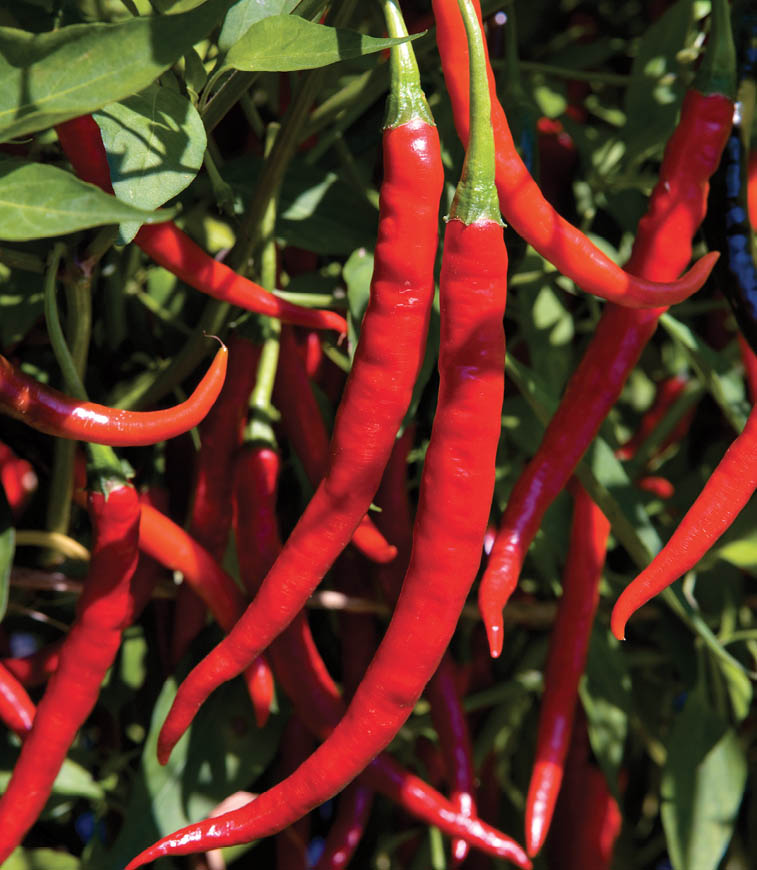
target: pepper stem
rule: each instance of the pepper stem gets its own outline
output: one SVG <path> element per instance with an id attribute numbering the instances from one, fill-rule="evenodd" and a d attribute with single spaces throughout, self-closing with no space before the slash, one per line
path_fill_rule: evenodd
<path id="1" fill-rule="evenodd" d="M 736 53 L 731 24 L 731 18 L 728 0 L 712 0 L 710 30 L 706 49 L 693 83 L 695 88 L 704 95 L 719 94 L 735 100 L 737 88 Z"/>
<path id="2" fill-rule="evenodd" d="M 491 101 L 488 82 L 486 58 L 482 30 L 476 11 L 471 0 L 457 0 L 464 22 L 468 41 L 469 57 L 470 105 L 470 135 L 460 180 L 457 187 L 448 220 L 457 219 L 468 225 L 483 221 L 491 221 L 501 224 L 498 196 L 495 184 L 495 152 L 494 137 L 491 119 Z"/>
<path id="3" fill-rule="evenodd" d="M 62 244 L 56 244 L 51 255 L 49 267 L 44 281 L 44 300 L 45 314 L 48 332 L 54 354 L 63 374 L 66 390 L 81 401 L 88 401 L 87 395 L 61 326 L 56 298 L 56 280 L 58 270 L 65 248 Z M 115 488 L 122 486 L 126 481 L 126 476 L 115 452 L 110 446 L 91 443 L 87 443 L 90 460 L 88 471 L 91 486 L 101 491 L 106 495 Z"/>
<path id="4" fill-rule="evenodd" d="M 419 70 L 411 41 L 390 47 L 390 91 L 387 103 L 384 130 L 401 126 L 415 120 L 419 120 L 434 126 L 434 120 L 421 86 Z M 389 36 L 397 38 L 408 37 L 408 32 L 397 0 L 382 0 L 383 9 Z"/>

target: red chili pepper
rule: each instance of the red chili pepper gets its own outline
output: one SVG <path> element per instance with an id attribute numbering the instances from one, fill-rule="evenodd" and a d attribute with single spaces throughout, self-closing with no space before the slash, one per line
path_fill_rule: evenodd
<path id="1" fill-rule="evenodd" d="M 129 870 L 167 854 L 185 854 L 204 848 L 243 842 L 278 831 L 344 787 L 385 747 L 406 720 L 447 646 L 477 569 L 493 491 L 495 454 L 499 436 L 504 374 L 504 308 L 507 259 L 493 186 L 493 142 L 489 131 L 488 90 L 478 74 L 473 76 L 475 123 L 461 184 L 447 225 L 441 279 L 440 390 L 431 438 L 426 456 L 410 564 L 390 626 L 347 711 L 328 739 L 294 774 L 241 809 L 183 829 L 151 846 L 127 866 Z M 482 77 L 481 33 L 471 8 L 466 7 L 468 25 L 477 50 L 470 52 Z M 520 866 L 529 866 L 528 858 L 514 842 L 509 858 Z"/>
<path id="2" fill-rule="evenodd" d="M 88 506 L 94 532 L 91 563 L 84 591 L 78 602 L 76 618 L 60 651 L 60 661 L 39 704 L 32 728 L 24 742 L 10 781 L 0 801 L 0 864 L 10 855 L 41 812 L 69 748 L 77 732 L 95 705 L 103 678 L 116 656 L 130 609 L 130 582 L 137 564 L 140 509 L 136 491 L 129 485 L 117 484 L 109 488 L 107 498 L 102 492 L 89 492 Z"/>
<path id="3" fill-rule="evenodd" d="M 757 230 L 757 148 L 753 148 L 750 152 L 748 158 L 747 174 L 748 192 L 748 206 L 750 223 L 753 229 Z"/>
<path id="4" fill-rule="evenodd" d="M 281 548 L 276 519 L 277 485 L 280 467 L 278 454 L 269 448 L 254 449 L 244 448 L 238 459 L 235 474 L 235 520 L 237 551 L 242 581 L 252 596 Z M 305 613 L 300 613 L 286 630 L 272 643 L 269 653 L 277 679 L 293 704 L 295 712 L 320 739 L 326 739 L 344 715 L 345 705 L 317 649 Z M 369 765 L 361 781 L 390 798 L 407 812 L 428 824 L 434 825 L 450 837 L 463 837 L 478 849 L 499 857 L 508 857 L 513 841 L 478 819 L 462 816 L 452 805 L 423 781 L 404 770 L 384 752 Z"/>
<path id="5" fill-rule="evenodd" d="M 717 258 L 706 254 L 680 280 L 674 280 L 689 261 L 691 252 L 674 275 L 657 279 L 640 275 L 633 270 L 624 271 L 597 248 L 587 237 L 559 215 L 543 196 L 521 159 L 514 144 L 504 112 L 496 96 L 495 78 L 486 57 L 497 159 L 496 180 L 502 214 L 517 232 L 560 271 L 572 279 L 581 289 L 620 305 L 638 308 L 674 304 L 684 300 L 704 284 Z M 457 9 L 456 0 L 432 0 L 437 27 L 436 34 L 445 80 L 452 104 L 456 129 L 464 144 L 468 138 L 468 100 L 467 49 L 464 30 Z M 476 0 L 477 13 L 481 19 L 479 4 Z"/>
<path id="6" fill-rule="evenodd" d="M 208 370 L 189 399 L 173 408 L 146 412 L 126 411 L 75 399 L 45 385 L 26 375 L 0 355 L 0 411 L 20 420 L 36 430 L 59 437 L 112 446 L 137 446 L 150 445 L 176 436 L 196 426 L 206 415 L 218 396 L 225 378 L 228 352 L 222 344 Z"/>
<path id="7" fill-rule="evenodd" d="M 479 605 L 493 656 L 498 656 L 502 648 L 502 610 L 516 586 L 525 555 L 547 508 L 562 490 L 616 399 L 654 331 L 664 308 L 633 312 L 610 304 L 604 310 L 587 351 L 567 385 L 562 401 L 547 427 L 540 446 L 513 489 L 479 589 Z M 691 241 L 705 214 L 709 179 L 717 167 L 731 127 L 733 101 L 720 93 L 710 93 L 706 83 L 697 83 L 699 90 L 690 90 L 684 99 L 679 122 L 666 147 L 659 178 L 645 216 L 641 219 L 627 269 L 635 274 L 662 281 L 676 276 L 691 257 Z M 712 36 L 710 44 L 714 46 L 719 42 Z"/>
<path id="8" fill-rule="evenodd" d="M 589 758 L 589 744 L 585 718 L 578 709 L 572 729 L 573 733 L 565 765 L 565 779 L 556 810 L 552 836 L 547 843 L 551 865 L 559 866 L 561 870 L 609 870 L 613 865 L 613 849 L 622 826 L 622 816 L 616 800 L 610 791 L 604 774 Z"/>
<path id="9" fill-rule="evenodd" d="M 343 317 L 335 312 L 307 309 L 276 297 L 259 285 L 239 275 L 227 266 L 213 259 L 171 221 L 159 226 L 143 226 L 134 238 L 135 243 L 156 262 L 194 288 L 212 297 L 247 310 L 277 318 L 285 322 L 314 328 L 334 330 L 340 334 L 347 334 L 347 325 Z M 98 126 L 90 115 L 85 115 L 55 126 L 56 132 L 62 148 L 80 178 L 95 184 L 107 192 L 113 193 L 106 155 Z"/>
<path id="10" fill-rule="evenodd" d="M 326 473 L 281 553 L 237 627 L 188 675 L 178 692 L 159 739 L 159 758 L 164 762 L 204 700 L 223 681 L 232 678 L 288 625 L 349 541 L 376 493 L 398 430 L 407 409 L 423 356 L 434 290 L 433 272 L 438 229 L 438 209 L 443 180 L 438 134 L 424 101 L 414 60 L 401 70 L 405 78 L 401 102 L 390 101 L 389 119 L 383 135 L 384 179 L 381 189 L 379 225 L 370 298 L 347 385 L 335 421 Z"/>
<path id="11" fill-rule="evenodd" d="M 347 787 L 340 796 L 336 814 L 326 839 L 323 851 L 313 870 L 340 870 L 349 864 L 367 826 L 372 806 L 373 792 L 359 781 Z"/>
<path id="12" fill-rule="evenodd" d="M 446 651 L 436 672 L 427 686 L 426 695 L 430 705 L 433 724 L 437 732 L 446 768 L 447 780 L 452 790 L 451 801 L 463 815 L 476 816 L 475 777 L 469 728 L 456 683 L 455 666 L 450 654 Z M 396 442 L 376 497 L 377 504 L 383 509 L 377 516 L 377 524 L 398 547 L 398 556 L 393 562 L 376 570 L 381 587 L 387 600 L 393 605 L 399 596 L 412 545 L 412 516 L 407 494 L 407 454 L 413 443 L 414 427 L 410 426 Z M 456 864 L 464 860 L 468 852 L 468 843 L 460 838 L 452 842 L 452 856 Z"/>
<path id="13" fill-rule="evenodd" d="M 565 760 L 569 745 L 578 692 L 579 681 L 584 669 L 591 631 L 599 597 L 599 583 L 604 563 L 610 524 L 580 484 L 574 486 L 574 507 L 569 548 L 563 582 L 563 593 L 551 639 L 546 667 L 535 758 L 526 803 L 525 823 L 527 852 L 532 858 L 540 851 L 548 832 L 562 781 Z"/>
<path id="14" fill-rule="evenodd" d="M 305 473 L 313 486 L 317 488 L 329 465 L 329 437 L 293 336 L 289 329 L 283 329 L 281 339 L 281 350 L 274 394 L 274 401 L 281 415 L 281 425 L 291 445 L 302 463 Z M 381 563 L 392 561 L 396 555 L 396 548 L 389 544 L 376 528 L 370 517 L 366 514 L 361 520 L 353 535 L 351 543 L 371 560 Z"/>
<path id="15" fill-rule="evenodd" d="M 38 481 L 37 476 L 32 466 L 28 461 L 17 456 L 11 448 L 0 442 L 0 481 L 14 519 L 20 516 L 37 487 Z"/>
<path id="16" fill-rule="evenodd" d="M 235 334 L 229 339 L 229 363 L 225 382 L 217 400 L 199 427 L 200 448 L 195 457 L 195 474 L 189 532 L 194 539 L 204 546 L 215 560 L 220 563 L 224 556 L 232 518 L 231 500 L 233 455 L 241 443 L 243 426 L 250 396 L 255 385 L 259 348 L 242 336 Z M 177 595 L 171 657 L 174 664 L 178 662 L 205 622 L 206 607 L 188 584 L 180 587 Z"/>
<path id="17" fill-rule="evenodd" d="M 620 639 L 624 639 L 626 622 L 635 611 L 693 567 L 729 527 L 748 501 L 757 486 L 757 406 L 750 413 L 743 431 L 730 446 L 697 498 L 667 543 L 650 564 L 623 592 L 614 606 L 611 619 L 612 632 Z"/>
<path id="18" fill-rule="evenodd" d="M 652 405 L 642 418 L 641 422 L 631 438 L 618 449 L 616 455 L 623 460 L 627 460 L 633 457 L 640 446 L 657 428 L 675 402 L 683 392 L 690 381 L 686 376 L 679 374 L 664 378 L 657 386 L 655 398 Z M 687 431 L 690 420 L 684 419 L 685 427 L 680 435 Z M 675 433 L 671 432 L 669 437 L 673 439 L 667 443 L 672 443 L 677 439 Z M 660 444 L 659 450 L 665 449 L 666 444 Z"/>
<path id="19" fill-rule="evenodd" d="M 241 592 L 231 578 L 208 552 L 183 529 L 160 511 L 148 504 L 142 504 L 140 510 L 141 518 L 139 540 L 139 549 L 167 568 L 181 572 L 185 580 L 204 602 L 223 631 L 230 631 L 245 609 Z M 274 682 L 266 665 L 267 675 L 260 675 L 261 664 L 256 660 L 245 669 L 245 678 L 253 705 L 257 724 L 262 728 L 269 716 Z"/>
<path id="20" fill-rule="evenodd" d="M 60 651 L 63 639 L 46 645 L 30 655 L 24 657 L 3 659 L 2 664 L 21 684 L 28 688 L 32 688 L 45 683 L 58 667 Z"/>
<path id="21" fill-rule="evenodd" d="M 277 834 L 275 844 L 276 859 L 275 864 L 276 870 L 308 870 L 308 842 L 310 835 L 310 818 L 305 816 Z M 280 762 L 277 766 L 278 776 L 286 776 L 293 772 L 312 752 L 314 744 L 312 736 L 297 716 L 290 716 L 282 736 Z"/>
<path id="22" fill-rule="evenodd" d="M 7 668 L 0 664 L 0 720 L 23 740 L 31 729 L 35 713 L 35 706 L 29 697 L 24 687 L 19 681 Z"/>

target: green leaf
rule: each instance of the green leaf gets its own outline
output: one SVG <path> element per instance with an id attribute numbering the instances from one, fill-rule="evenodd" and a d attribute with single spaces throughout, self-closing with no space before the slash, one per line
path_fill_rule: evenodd
<path id="1" fill-rule="evenodd" d="M 157 223 L 170 219 L 176 211 L 166 210 L 154 212 L 137 209 L 102 191 L 93 185 L 81 181 L 65 170 L 53 166 L 34 163 L 28 163 L 10 158 L 0 158 L 0 238 L 12 241 L 21 241 L 64 234 L 91 227 L 131 220 L 143 223 Z"/>
<path id="2" fill-rule="evenodd" d="M 349 310 L 349 331 L 350 347 L 353 353 L 359 337 L 361 324 L 368 304 L 374 263 L 373 253 L 363 248 L 359 248 L 353 252 L 347 260 L 343 268 L 343 276 L 347 289 L 347 295 Z"/>
<path id="3" fill-rule="evenodd" d="M 142 90 L 174 63 L 214 27 L 232 0 L 209 0 L 197 9 L 178 15 L 135 18 L 114 24 L 73 25 L 39 35 L 12 28 L 0 28 L 0 141 L 4 141 L 46 128 L 97 109 Z"/>
<path id="4" fill-rule="evenodd" d="M 681 74 L 677 55 L 684 45 L 693 20 L 693 0 L 679 0 L 647 29 L 641 41 L 631 69 L 631 81 L 625 93 L 624 110 L 629 123 L 622 129 L 630 146 L 628 151 L 636 155 L 644 156 L 667 140 L 676 122 L 676 111 L 672 108 L 681 102 L 685 88 L 685 83 Z"/>
<path id="5" fill-rule="evenodd" d="M 229 9 L 224 20 L 218 39 L 218 46 L 221 52 L 225 53 L 248 31 L 251 26 L 269 16 L 285 15 L 292 11 L 297 4 L 297 0 L 240 0 Z"/>
<path id="6" fill-rule="evenodd" d="M 0 484 L 0 623 L 4 619 L 8 604 L 11 570 L 15 552 L 15 531 L 11 509 L 4 488 Z"/>
<path id="7" fill-rule="evenodd" d="M 90 771 L 70 758 L 66 758 L 63 763 L 56 777 L 51 794 L 56 797 L 75 798 L 84 798 L 94 801 L 102 800 L 105 796 L 105 792 L 100 784 L 95 781 Z M 11 775 L 11 771 L 3 771 L 0 775 L 0 793 L 6 790 Z"/>
<path id="8" fill-rule="evenodd" d="M 742 373 L 728 366 L 722 354 L 718 354 L 700 340 L 688 326 L 668 313 L 664 313 L 660 319 L 660 324 L 675 341 L 682 350 L 730 424 L 739 433 L 743 428 L 750 409 L 744 398 Z"/>
<path id="9" fill-rule="evenodd" d="M 263 19 L 252 25 L 230 49 L 224 61 L 222 69 L 235 69 L 243 71 L 288 71 L 317 68 L 380 51 L 409 40 L 406 38 L 375 38 L 351 30 L 334 28 L 308 21 L 297 16 L 275 15 Z M 424 34 L 419 33 L 409 37 L 410 41 Z"/>
<path id="10" fill-rule="evenodd" d="M 45 848 L 25 849 L 19 847 L 11 855 L 3 865 L 4 870 L 78 870 L 81 866 L 81 861 L 76 857 L 58 850 Z"/>
<path id="11" fill-rule="evenodd" d="M 633 708 L 631 693 L 631 679 L 619 643 L 605 627 L 595 624 L 588 653 L 584 679 L 580 688 L 582 703 L 587 716 L 588 731 L 592 749 L 600 764 L 613 791 L 617 789 L 618 776 L 623 758 L 628 726 L 628 718 Z"/>
<path id="12" fill-rule="evenodd" d="M 160 837 L 204 817 L 224 798 L 235 791 L 248 787 L 262 772 L 275 754 L 284 716 L 272 715 L 264 730 L 256 727 L 249 698 L 241 680 L 227 683 L 215 693 L 200 710 L 191 727 L 175 747 L 165 768 L 158 763 L 156 753 L 158 734 L 175 696 L 176 682 L 171 679 L 166 682 L 153 710 L 149 734 L 145 743 L 139 772 L 131 792 L 122 829 L 107 857 L 107 867 L 121 867 L 135 854 Z"/>
<path id="13" fill-rule="evenodd" d="M 153 84 L 141 93 L 105 107 L 94 115 L 100 129 L 107 154 L 114 192 L 120 200 L 140 209 L 151 210 L 159 207 L 186 188 L 193 180 L 202 165 L 206 142 L 205 128 L 197 111 L 186 98 L 172 90 Z M 132 240 L 139 228 L 139 223 L 129 222 L 121 225 L 121 242 L 126 243 Z"/>
<path id="14" fill-rule="evenodd" d="M 716 870 L 732 837 L 746 782 L 747 766 L 743 749 L 735 733 L 710 709 L 704 705 L 697 693 L 691 693 L 683 710 L 676 719 L 668 741 L 668 754 L 661 784 L 661 815 L 671 861 L 675 870 Z"/>

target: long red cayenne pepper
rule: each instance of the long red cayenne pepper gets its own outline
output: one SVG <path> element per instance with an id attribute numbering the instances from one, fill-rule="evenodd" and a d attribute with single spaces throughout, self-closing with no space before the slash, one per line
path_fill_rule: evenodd
<path id="1" fill-rule="evenodd" d="M 249 340 L 236 333 L 229 340 L 229 359 L 226 380 L 217 400 L 199 427 L 200 447 L 195 458 L 193 497 L 189 525 L 189 534 L 207 549 L 219 564 L 224 556 L 231 523 L 232 456 L 241 443 L 243 423 L 245 419 L 250 395 L 255 385 L 259 348 Z M 171 655 L 174 664 L 178 662 L 205 622 L 206 607 L 188 584 L 180 586 L 177 596 Z"/>
<path id="2" fill-rule="evenodd" d="M 206 415 L 218 396 L 225 378 L 228 352 L 222 344 L 208 370 L 192 394 L 185 402 L 168 409 L 144 412 L 122 410 L 76 399 L 43 384 L 20 371 L 4 357 L 0 356 L 0 411 L 22 421 L 34 429 L 54 436 L 111 446 L 139 446 L 150 445 L 184 433 L 198 424 Z"/>
<path id="3" fill-rule="evenodd" d="M 384 179 L 381 187 L 378 234 L 369 302 L 351 370 L 336 417 L 325 475 L 252 603 L 234 630 L 192 671 L 180 687 L 159 738 L 158 753 L 163 763 L 207 696 L 255 657 L 289 624 L 354 534 L 378 487 L 397 432 L 408 407 L 424 352 L 434 288 L 433 272 L 438 232 L 438 214 L 443 177 L 438 135 L 423 95 L 414 55 L 400 46 L 403 63 L 393 65 L 393 86 L 389 102 L 388 121 L 383 134 Z"/>
<path id="4" fill-rule="evenodd" d="M 336 312 L 304 308 L 274 296 L 262 287 L 215 260 L 172 222 L 168 222 L 161 233 L 152 233 L 146 225 L 141 228 L 134 239 L 135 243 L 156 262 L 194 288 L 212 297 L 247 310 L 277 318 L 285 322 L 312 328 L 333 330 L 341 335 L 347 332 L 346 320 Z M 109 193 L 113 193 L 108 163 L 99 128 L 91 115 L 84 115 L 55 126 L 60 144 L 79 178 L 94 184 Z"/>
<path id="5" fill-rule="evenodd" d="M 604 310 L 586 353 L 569 381 L 560 404 L 546 429 L 540 446 L 513 488 L 479 590 L 479 605 L 493 657 L 502 650 L 502 610 L 516 586 L 523 561 L 548 507 L 565 485 L 615 402 L 666 308 L 634 311 L 608 304 Z M 733 60 L 728 13 L 723 0 L 713 3 L 714 17 L 706 61 L 683 102 L 680 120 L 666 147 L 658 180 L 645 215 L 640 221 L 627 269 L 634 274 L 662 280 L 677 275 L 691 257 L 691 241 L 705 214 L 710 176 L 715 172 L 730 131 L 733 112 Z"/>
<path id="6" fill-rule="evenodd" d="M 474 799 L 475 781 L 471 739 L 467 721 L 455 680 L 455 665 L 448 650 L 442 658 L 439 667 L 426 688 L 426 695 L 430 705 L 432 720 L 437 733 L 446 769 L 446 776 L 451 789 L 451 801 L 463 815 L 476 816 L 476 808 Z M 410 426 L 396 442 L 375 501 L 382 508 L 376 519 L 377 525 L 398 548 L 398 556 L 391 564 L 376 567 L 376 574 L 385 597 L 392 605 L 396 602 L 408 562 L 412 543 L 412 516 L 407 491 L 407 454 L 413 443 L 414 427 Z M 462 839 L 455 839 L 452 844 L 452 857 L 455 864 L 462 862 L 468 853 L 468 843 Z"/>
<path id="7" fill-rule="evenodd" d="M 372 805 L 373 791 L 358 781 L 349 786 L 340 794 L 336 815 L 326 838 L 323 850 L 313 870 L 339 870 L 348 866 L 361 839 L 368 822 Z"/>
<path id="8" fill-rule="evenodd" d="M 274 393 L 274 402 L 281 415 L 281 425 L 289 442 L 302 463 L 306 475 L 313 486 L 318 486 L 328 466 L 329 454 L 329 436 L 293 335 L 290 329 L 284 328 L 281 337 L 281 349 Z M 379 563 L 391 562 L 396 556 L 396 548 L 389 544 L 374 525 L 369 516 L 365 515 L 361 520 L 350 542 L 368 558 Z"/>
<path id="9" fill-rule="evenodd" d="M 650 564 L 623 592 L 613 608 L 611 620 L 612 631 L 618 639 L 624 639 L 626 622 L 634 612 L 688 571 L 692 569 L 728 528 L 749 500 L 757 486 L 757 406 L 750 413 L 744 429 L 731 445 L 667 543 Z"/>
<path id="10" fill-rule="evenodd" d="M 526 849 L 531 858 L 540 851 L 548 832 L 561 784 L 578 694 L 578 684 L 584 669 L 591 631 L 599 597 L 599 583 L 604 563 L 610 525 L 581 485 L 576 482 L 573 488 L 574 506 L 569 547 L 563 582 L 563 592 L 550 643 L 539 722 L 535 759 L 526 802 Z"/>
<path id="11" fill-rule="evenodd" d="M 163 839 L 129 863 L 128 870 L 169 854 L 186 854 L 209 847 L 239 843 L 276 832 L 344 787 L 385 747 L 406 720 L 448 644 L 477 569 L 492 495 L 504 380 L 504 335 L 502 327 L 507 259 L 493 185 L 493 142 L 489 128 L 488 93 L 483 76 L 482 37 L 471 6 L 465 5 L 466 21 L 471 31 L 475 122 L 461 182 L 446 230 L 440 294 L 441 322 L 439 398 L 423 474 L 412 554 L 403 589 L 388 630 L 344 717 L 324 743 L 294 774 L 241 809 L 185 828 Z M 509 859 L 523 868 L 531 865 L 521 848 L 513 842 Z"/>
<path id="12" fill-rule="evenodd" d="M 259 584 L 282 548 L 278 533 L 276 505 L 280 460 L 277 452 L 267 447 L 245 448 L 240 452 L 235 469 L 234 517 L 238 557 L 243 583 L 251 595 L 256 594 Z M 300 613 L 286 630 L 272 643 L 269 652 L 276 678 L 293 704 L 295 712 L 319 739 L 326 739 L 344 715 L 346 706 L 317 649 L 305 613 Z M 387 753 L 381 753 L 368 767 L 358 781 L 387 796 L 408 813 L 454 838 L 464 838 L 476 848 L 496 857 L 507 857 L 512 847 L 512 840 L 478 819 L 462 815 L 454 806 L 422 780 L 403 769 Z"/>
<path id="13" fill-rule="evenodd" d="M 597 248 L 587 237 L 559 215 L 544 197 L 517 152 L 503 109 L 497 98 L 495 80 L 486 55 L 496 152 L 496 181 L 502 213 L 518 234 L 582 289 L 614 303 L 635 308 L 675 304 L 688 297 L 704 284 L 717 258 L 705 255 L 679 280 L 675 280 L 691 258 L 686 259 L 675 274 L 667 277 L 653 278 L 624 271 Z M 466 62 L 467 50 L 464 30 L 457 13 L 456 0 L 433 0 L 432 5 L 436 22 L 436 36 L 446 85 L 450 95 L 457 132 L 464 144 L 468 138 L 468 83 Z M 481 20 L 479 2 L 475 0 L 476 11 Z"/>
<path id="14" fill-rule="evenodd" d="M 105 471 L 99 478 L 100 491 L 88 492 L 87 503 L 94 534 L 91 561 L 83 593 L 78 601 L 75 620 L 61 648 L 58 667 L 51 677 L 38 707 L 31 730 L 25 740 L 8 785 L 0 801 L 0 865 L 8 857 L 40 814 L 51 791 L 55 778 L 78 731 L 95 705 L 103 678 L 116 656 L 131 610 L 130 582 L 137 565 L 140 509 L 136 491 L 120 477 L 112 452 L 99 446 L 92 454 L 107 457 L 106 464 L 113 471 Z"/>
<path id="15" fill-rule="evenodd" d="M 7 668 L 0 664 L 0 720 L 22 739 L 26 737 L 32 726 L 35 713 L 35 707 L 24 687 L 19 681 Z"/>

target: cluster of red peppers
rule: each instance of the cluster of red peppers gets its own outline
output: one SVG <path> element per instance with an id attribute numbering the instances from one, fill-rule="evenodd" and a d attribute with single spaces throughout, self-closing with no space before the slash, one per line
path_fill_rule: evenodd
<path id="1" fill-rule="evenodd" d="M 391 48 L 391 91 L 383 134 L 383 178 L 370 298 L 329 438 L 311 383 L 308 357 L 292 327 L 348 332 L 343 316 L 288 303 L 207 254 L 172 221 L 141 228 L 133 241 L 147 256 L 185 282 L 218 300 L 282 321 L 275 381 L 261 382 L 269 340 L 261 345 L 240 327 L 231 334 L 190 396 L 174 407 L 157 411 L 121 411 L 46 386 L 0 356 L 0 411 L 46 434 L 91 444 L 86 505 L 92 528 L 92 557 L 74 623 L 62 644 L 0 663 L 0 717 L 24 742 L 0 806 L 0 862 L 5 861 L 39 817 L 76 733 L 94 708 L 103 678 L 117 656 L 123 631 L 141 614 L 164 568 L 183 574 L 171 660 L 177 664 L 210 613 L 226 636 L 183 680 L 159 734 L 157 755 L 164 764 L 212 690 L 243 672 L 258 726 L 266 724 L 278 685 L 293 707 L 282 780 L 243 805 L 165 836 L 130 861 L 128 870 L 161 858 L 239 844 L 286 831 L 277 848 L 280 866 L 307 866 L 298 825 L 313 809 L 343 792 L 318 868 L 345 867 L 357 845 L 377 791 L 453 838 L 453 862 L 464 862 L 471 847 L 526 869 L 545 844 L 562 785 L 603 818 L 604 839 L 577 845 L 560 866 L 607 868 L 620 823 L 617 803 L 599 771 L 587 759 L 585 727 L 576 708 L 612 525 L 573 474 L 669 306 L 690 297 L 706 280 L 719 254 L 711 251 L 689 268 L 695 236 L 707 212 L 709 184 L 733 131 L 735 71 L 727 2 L 713 1 L 708 50 L 684 103 L 625 269 L 616 265 L 548 203 L 517 152 L 495 85 L 477 0 L 432 0 L 436 39 L 465 162 L 446 220 L 438 281 L 440 321 L 437 400 L 413 519 L 407 492 L 407 459 L 416 433 L 405 419 L 424 358 L 434 298 L 440 204 L 445 183 L 439 135 L 423 92 L 411 42 Z M 507 255 L 501 215 L 524 240 L 582 289 L 608 301 L 595 332 L 536 453 L 513 488 L 478 587 L 479 606 L 493 658 L 503 654 L 505 608 L 548 506 L 566 486 L 573 496 L 573 517 L 560 601 L 550 645 L 532 774 L 525 805 L 525 847 L 483 820 L 457 666 L 447 649 L 479 569 L 493 497 L 504 388 Z M 755 411 L 660 554 L 622 593 L 612 613 L 612 631 L 621 639 L 632 613 L 697 563 L 738 514 L 757 486 L 757 417 Z M 340 691 L 315 645 L 304 606 L 335 563 L 349 595 L 366 594 L 356 579 L 370 568 L 393 611 L 386 632 L 371 654 L 369 628 L 347 613 L 342 634 L 345 668 Z M 199 431 L 191 515 L 186 531 L 131 485 L 111 448 L 157 444 L 194 428 Z M 387 751 L 425 691 L 438 740 L 447 797 L 404 768 Z M 284 433 L 315 492 L 284 542 L 280 537 L 277 497 L 282 460 L 265 413 L 272 394 Z M 94 118 L 82 115 L 57 125 L 58 142 L 78 176 L 112 193 L 105 150 Z M 687 385 L 685 378 L 665 382 L 642 430 L 617 452 L 628 461 Z M 35 474 L 2 454 L 0 466 L 8 503 L 18 513 Z M 735 309 L 747 337 L 756 292 L 752 271 Z M 408 36 L 397 0 L 382 0 L 390 36 Z M 241 588 L 222 565 L 232 530 Z M 636 483 L 665 498 L 667 480 L 641 475 Z M 44 683 L 47 687 L 35 706 L 25 689 Z M 741 77 L 754 77 L 753 46 L 746 62 Z M 746 196 L 746 182 L 728 198 Z"/>

